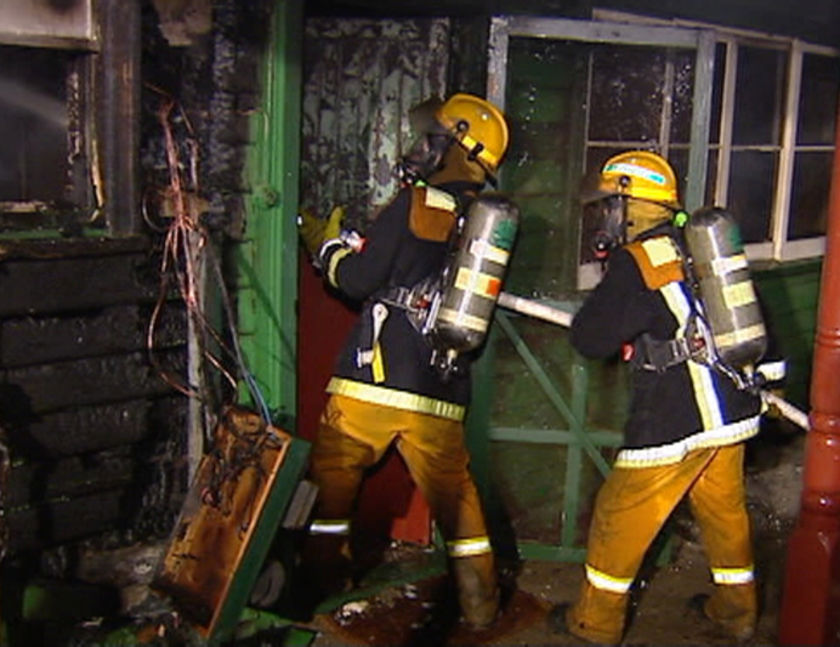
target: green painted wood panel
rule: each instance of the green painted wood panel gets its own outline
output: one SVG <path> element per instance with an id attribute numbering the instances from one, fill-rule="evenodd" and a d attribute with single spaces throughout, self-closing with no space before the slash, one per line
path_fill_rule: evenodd
<path id="1" fill-rule="evenodd" d="M 770 268 L 757 268 L 753 273 L 757 293 L 761 302 L 766 323 L 771 340 L 771 349 L 787 360 L 788 370 L 785 382 L 785 397 L 793 403 L 807 411 L 809 404 L 809 392 L 816 326 L 816 322 L 822 264 L 821 259 L 782 264 Z"/>
<path id="2" fill-rule="evenodd" d="M 264 62 L 261 108 L 255 112 L 252 124 L 254 146 L 250 154 L 247 178 L 251 188 L 244 242 L 236 250 L 240 277 L 238 296 L 241 342 L 243 354 L 274 421 L 285 429 L 295 429 L 296 395 L 296 320 L 298 236 L 297 231 L 301 66 L 302 0 L 277 0 L 274 10 L 270 48 Z M 253 393 L 242 387 L 243 399 L 253 398 Z M 255 408 L 260 402 L 250 402 Z"/>

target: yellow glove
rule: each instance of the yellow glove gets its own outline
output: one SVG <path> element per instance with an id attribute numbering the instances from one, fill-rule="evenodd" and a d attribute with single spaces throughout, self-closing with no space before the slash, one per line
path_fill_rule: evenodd
<path id="1" fill-rule="evenodd" d="M 335 206 L 327 219 L 320 218 L 304 207 L 300 210 L 298 219 L 300 236 L 307 250 L 313 257 L 317 256 L 319 250 L 324 241 L 334 238 L 338 238 L 340 233 L 345 211 L 344 206 Z"/>
<path id="2" fill-rule="evenodd" d="M 345 214 L 345 206 L 339 205 L 333 208 L 328 217 L 324 233 L 324 240 L 334 239 L 339 237 L 342 227 Z"/>
<path id="3" fill-rule="evenodd" d="M 320 247 L 324 240 L 324 234 L 326 227 L 326 221 L 316 216 L 309 209 L 303 208 L 299 211 L 298 226 L 300 235 L 303 243 L 310 255 L 316 256 Z"/>

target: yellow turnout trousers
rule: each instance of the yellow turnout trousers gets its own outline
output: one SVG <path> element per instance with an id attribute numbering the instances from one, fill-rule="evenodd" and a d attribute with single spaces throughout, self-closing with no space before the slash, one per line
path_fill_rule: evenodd
<path id="1" fill-rule="evenodd" d="M 624 629 L 628 592 L 649 546 L 667 519 L 684 495 L 688 495 L 692 512 L 700 527 L 716 591 L 706 603 L 705 611 L 708 616 L 736 637 L 749 637 L 754 629 L 757 613 L 749 519 L 746 508 L 743 472 L 744 444 L 736 445 L 695 450 L 679 463 L 645 468 L 616 468 L 608 476 L 597 496 L 588 542 L 585 578 L 578 601 L 568 610 L 566 621 L 570 632 L 589 641 L 611 644 L 619 644 Z"/>
<path id="2" fill-rule="evenodd" d="M 468 468 L 469 458 L 465 445 L 463 422 L 368 402 L 334 394 L 329 399 L 319 422 L 318 434 L 312 447 L 310 475 L 319 488 L 316 523 L 336 539 L 343 534 L 342 540 L 322 543 L 319 559 L 328 564 L 330 557 L 346 551 L 346 542 L 355 501 L 366 469 L 379 461 L 393 441 L 403 458 L 415 483 L 425 497 L 445 539 L 458 588 L 462 611 L 467 621 L 477 625 L 487 624 L 494 618 L 498 607 L 498 588 L 493 555 L 477 490 Z M 345 532 L 329 533 L 331 527 Z"/>

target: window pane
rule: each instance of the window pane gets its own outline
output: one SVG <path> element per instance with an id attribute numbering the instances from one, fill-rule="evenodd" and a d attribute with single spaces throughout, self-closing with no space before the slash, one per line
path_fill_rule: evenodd
<path id="1" fill-rule="evenodd" d="M 67 133 L 68 125 L 65 82 L 67 71 L 67 53 L 55 50 L 0 46 L 0 141 L 4 142 L 0 149 L 0 201 L 38 200 L 53 201 L 63 198 L 65 180 L 67 176 Z"/>
<path id="2" fill-rule="evenodd" d="M 829 152 L 796 153 L 794 166 L 793 189 L 788 227 L 788 239 L 797 239 L 824 235 L 826 231 L 826 222 L 833 153 Z"/>
<path id="3" fill-rule="evenodd" d="M 710 142 L 718 143 L 720 138 L 721 115 L 722 105 L 723 87 L 726 65 L 727 46 L 723 43 L 717 43 L 715 53 L 714 72 L 712 92 L 710 130 Z"/>
<path id="4" fill-rule="evenodd" d="M 743 241 L 747 243 L 764 242 L 770 238 L 770 217 L 778 154 L 754 151 L 732 152 L 729 191 L 727 205 L 739 224 Z"/>
<path id="5" fill-rule="evenodd" d="M 707 175 L 705 191 L 705 199 L 704 204 L 709 205 L 715 205 L 715 200 L 716 186 L 718 171 L 718 165 L 719 149 L 710 149 L 708 154 Z"/>
<path id="6" fill-rule="evenodd" d="M 502 175 L 502 186 L 517 203 L 521 211 L 521 225 L 517 241 L 517 247 L 506 282 L 506 289 L 516 293 L 536 295 L 556 295 L 573 283 L 576 260 L 570 253 L 577 245 L 580 206 L 577 197 L 577 189 L 580 181 L 582 140 L 585 129 L 584 99 L 588 69 L 588 46 L 573 42 L 512 37 L 509 44 L 506 95 L 506 115 L 511 128 L 511 143 Z"/>
<path id="7" fill-rule="evenodd" d="M 759 48 L 741 46 L 738 51 L 737 73 L 733 127 L 733 145 L 776 145 L 780 144 L 782 105 L 786 56 L 785 52 Z"/>
<path id="8" fill-rule="evenodd" d="M 589 140 L 615 141 L 658 142 L 662 106 L 662 83 L 665 67 L 665 51 L 661 48 L 610 45 L 594 48 L 590 108 Z"/>
<path id="9" fill-rule="evenodd" d="M 803 58 L 801 89 L 798 120 L 797 143 L 802 145 L 833 144 L 834 134 L 838 94 L 838 84 L 840 84 L 840 59 L 812 54 L 805 54 Z"/>
<path id="10" fill-rule="evenodd" d="M 673 52 L 674 70 L 674 87 L 672 101 L 672 107 L 670 139 L 672 143 L 688 143 L 690 139 L 692 111 L 692 103 L 694 88 L 694 70 L 696 59 L 696 52 L 692 50 L 679 50 Z"/>

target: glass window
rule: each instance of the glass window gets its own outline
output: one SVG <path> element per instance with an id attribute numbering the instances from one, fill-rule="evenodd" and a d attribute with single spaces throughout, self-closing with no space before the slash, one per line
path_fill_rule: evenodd
<path id="1" fill-rule="evenodd" d="M 763 242 L 770 239 L 770 216 L 774 192 L 778 154 L 746 149 L 746 151 L 733 151 L 730 163 L 729 193 L 727 206 L 738 222 L 744 243 L 752 243 Z"/>
<path id="2" fill-rule="evenodd" d="M 658 142 L 662 109 L 663 96 L 662 92 L 666 58 L 663 48 L 607 45 L 595 48 L 593 56 L 590 104 L 589 140 L 612 141 Z"/>
<path id="3" fill-rule="evenodd" d="M 837 113 L 838 85 L 840 81 L 840 58 L 804 53 L 803 58 L 797 133 L 797 144 L 806 145 L 833 144 L 835 123 Z"/>
<path id="4" fill-rule="evenodd" d="M 65 197 L 65 184 L 68 178 L 68 121 L 66 84 L 69 54 L 58 50 L 4 46 L 0 46 L 0 137 L 4 145 L 0 149 L 0 201 L 33 201 L 54 202 Z"/>
<path id="5" fill-rule="evenodd" d="M 723 91 L 723 87 L 726 67 L 725 66 L 727 51 L 727 45 L 719 42 L 716 46 L 711 106 L 710 125 L 710 142 L 719 143 L 721 134 L 721 124 Z"/>
<path id="6" fill-rule="evenodd" d="M 694 90 L 694 71 L 696 55 L 694 51 L 682 50 L 675 51 L 671 50 L 671 54 L 674 66 L 674 80 L 672 102 L 670 142 L 675 143 L 688 144 L 690 140 L 693 96 Z"/>
<path id="7" fill-rule="evenodd" d="M 799 239 L 825 235 L 828 206 L 828 196 L 831 179 L 831 171 L 833 159 L 833 152 L 799 152 L 795 157 L 790 214 L 788 225 L 788 239 Z"/>
<path id="8" fill-rule="evenodd" d="M 733 128 L 733 145 L 779 145 L 781 138 L 781 114 L 784 88 L 786 53 L 782 51 L 753 47 L 740 46 L 738 50 L 738 55 Z"/>

